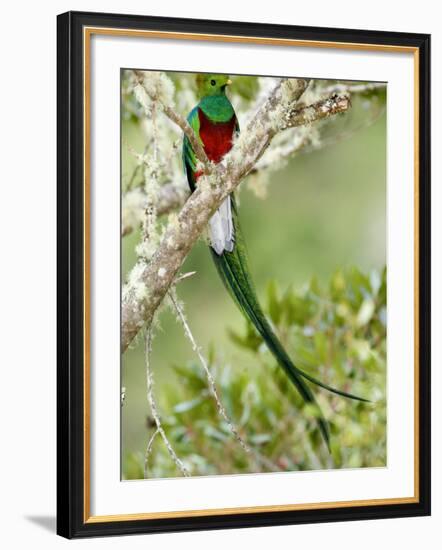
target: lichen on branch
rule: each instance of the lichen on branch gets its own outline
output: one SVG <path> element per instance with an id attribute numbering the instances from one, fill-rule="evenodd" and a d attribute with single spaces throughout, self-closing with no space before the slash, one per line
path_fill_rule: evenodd
<path id="1" fill-rule="evenodd" d="M 351 104 L 349 95 L 345 93 L 332 95 L 306 106 L 288 110 L 286 115 L 280 121 L 281 126 L 279 130 L 310 125 L 316 122 L 344 112 L 350 108 Z M 158 215 L 163 215 L 181 208 L 188 197 L 190 192 L 184 176 L 175 176 L 174 180 L 165 183 L 158 189 L 157 202 L 157 209 Z M 146 195 L 142 189 L 136 187 L 124 194 L 122 204 L 122 236 L 126 236 L 141 225 L 146 203 Z M 279 161 L 284 161 L 305 146 L 307 139 L 297 139 L 293 136 L 288 147 L 270 147 L 266 149 L 274 154 L 264 154 L 265 157 L 255 164 L 250 172 L 254 173 L 260 170 L 264 170 L 276 166 Z M 262 135 L 262 126 L 258 125 L 255 129 L 257 136 Z"/>

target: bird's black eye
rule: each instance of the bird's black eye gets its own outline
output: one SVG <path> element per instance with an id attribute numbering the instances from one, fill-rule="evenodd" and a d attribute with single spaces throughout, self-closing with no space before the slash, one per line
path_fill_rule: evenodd
<path id="1" fill-rule="evenodd" d="M 216 84 L 216 82 L 213 78 L 210 82 L 212 86 L 215 86 Z"/>

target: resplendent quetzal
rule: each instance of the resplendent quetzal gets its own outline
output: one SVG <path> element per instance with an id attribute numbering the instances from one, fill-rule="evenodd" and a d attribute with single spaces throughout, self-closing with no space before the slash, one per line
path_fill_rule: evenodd
<path id="1" fill-rule="evenodd" d="M 282 367 L 306 403 L 314 405 L 319 428 L 329 450 L 330 438 L 328 424 L 318 406 L 313 393 L 306 381 L 322 387 L 336 394 L 349 398 L 362 401 L 366 400 L 331 387 L 314 378 L 294 365 L 266 318 L 259 303 L 248 266 L 245 247 L 238 220 L 238 214 L 234 196 L 230 194 L 209 221 L 210 250 L 218 272 L 226 288 L 244 315 L 254 326 L 263 339 L 279 365 Z M 234 109 L 226 94 L 226 88 L 231 82 L 228 76 L 216 74 L 202 74 L 197 76 L 197 84 L 200 100 L 196 107 L 189 113 L 187 120 L 202 144 L 209 160 L 218 164 L 232 147 L 235 135 L 239 132 L 239 125 Z M 197 186 L 199 177 L 204 172 L 197 170 L 198 160 L 186 135 L 183 142 L 183 160 L 188 182 L 192 193 Z"/>

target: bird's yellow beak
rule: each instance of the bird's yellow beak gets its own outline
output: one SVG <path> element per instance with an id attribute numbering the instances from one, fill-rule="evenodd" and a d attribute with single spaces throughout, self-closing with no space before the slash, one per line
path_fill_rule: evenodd
<path id="1" fill-rule="evenodd" d="M 232 84 L 232 80 L 229 78 L 226 83 L 226 85 L 231 85 Z"/>

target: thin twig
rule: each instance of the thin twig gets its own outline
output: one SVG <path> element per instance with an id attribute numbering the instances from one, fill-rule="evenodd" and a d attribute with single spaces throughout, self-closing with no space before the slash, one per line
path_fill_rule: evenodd
<path id="1" fill-rule="evenodd" d="M 385 106 L 376 111 L 371 117 L 364 120 L 359 124 L 349 129 L 340 132 L 330 137 L 321 139 L 320 144 L 311 144 L 295 152 L 296 154 L 308 154 L 319 149 L 324 149 L 332 145 L 335 145 L 343 141 L 349 140 L 352 137 L 357 133 L 375 124 L 382 116 L 385 112 Z"/>
<path id="2" fill-rule="evenodd" d="M 178 300 L 175 296 L 174 291 L 170 291 L 169 297 L 176 311 L 187 337 L 191 343 L 192 348 L 197 355 L 204 369 L 209 385 L 210 391 L 214 398 L 218 411 L 220 415 L 228 425 L 230 431 L 246 453 L 249 453 L 255 461 L 256 464 L 265 465 L 269 471 L 281 471 L 281 469 L 269 459 L 261 454 L 257 449 L 247 444 L 239 434 L 237 429 L 227 413 L 219 395 L 214 378 L 213 378 L 206 360 L 192 333 L 183 309 Z"/>
<path id="3" fill-rule="evenodd" d="M 196 274 L 196 271 L 191 271 L 193 272 L 187 272 L 177 277 L 174 281 L 174 285 L 175 285 L 179 282 L 191 277 Z"/>
<path id="4" fill-rule="evenodd" d="M 136 157 L 138 161 L 126 186 L 126 192 L 130 191 L 134 186 L 134 182 L 142 165 L 140 161 L 140 156 L 136 154 Z M 142 159 L 146 155 L 150 145 L 146 145 L 143 152 Z M 129 147 L 129 152 L 133 153 L 132 149 L 133 148 Z"/>
<path id="5" fill-rule="evenodd" d="M 176 311 L 185 333 L 191 344 L 193 350 L 198 357 L 206 375 L 210 390 L 214 398 L 220 416 L 224 419 L 228 426 L 230 431 L 241 446 L 247 453 L 251 452 L 248 446 L 244 441 L 239 434 L 231 419 L 229 417 L 220 399 L 216 385 L 205 358 L 192 333 L 184 313 L 183 309 L 174 295 L 173 291 L 169 292 L 169 297 Z"/>
<path id="6" fill-rule="evenodd" d="M 150 364 L 150 360 L 152 345 L 152 332 L 151 327 L 146 329 L 145 340 L 145 360 L 146 372 L 147 394 L 147 398 L 156 426 L 158 432 L 161 436 L 170 456 L 178 468 L 185 477 L 189 477 L 191 475 L 182 461 L 177 455 L 167 437 L 161 423 L 154 396 L 153 389 L 154 382 L 153 373 Z"/>
<path id="7" fill-rule="evenodd" d="M 154 441 L 156 437 L 159 433 L 159 429 L 156 429 L 150 438 L 147 445 L 145 453 L 144 466 L 144 478 L 147 479 L 148 477 L 148 463 L 150 455 L 152 451 Z"/>
<path id="8" fill-rule="evenodd" d="M 289 111 L 286 116 L 286 125 L 281 129 L 307 125 L 312 123 L 346 111 L 348 110 L 351 104 L 349 95 L 343 95 L 334 94 L 324 99 L 307 106 Z"/>
<path id="9" fill-rule="evenodd" d="M 152 101 L 160 104 L 165 115 L 180 128 L 189 140 L 196 155 L 199 161 L 204 165 L 205 171 L 207 174 L 211 172 L 210 162 L 208 158 L 201 142 L 196 136 L 192 128 L 184 118 L 168 105 L 163 102 L 157 97 L 152 95 L 144 84 L 145 75 L 143 71 L 135 70 L 133 72 L 139 85 L 143 86 L 144 90 Z"/>

